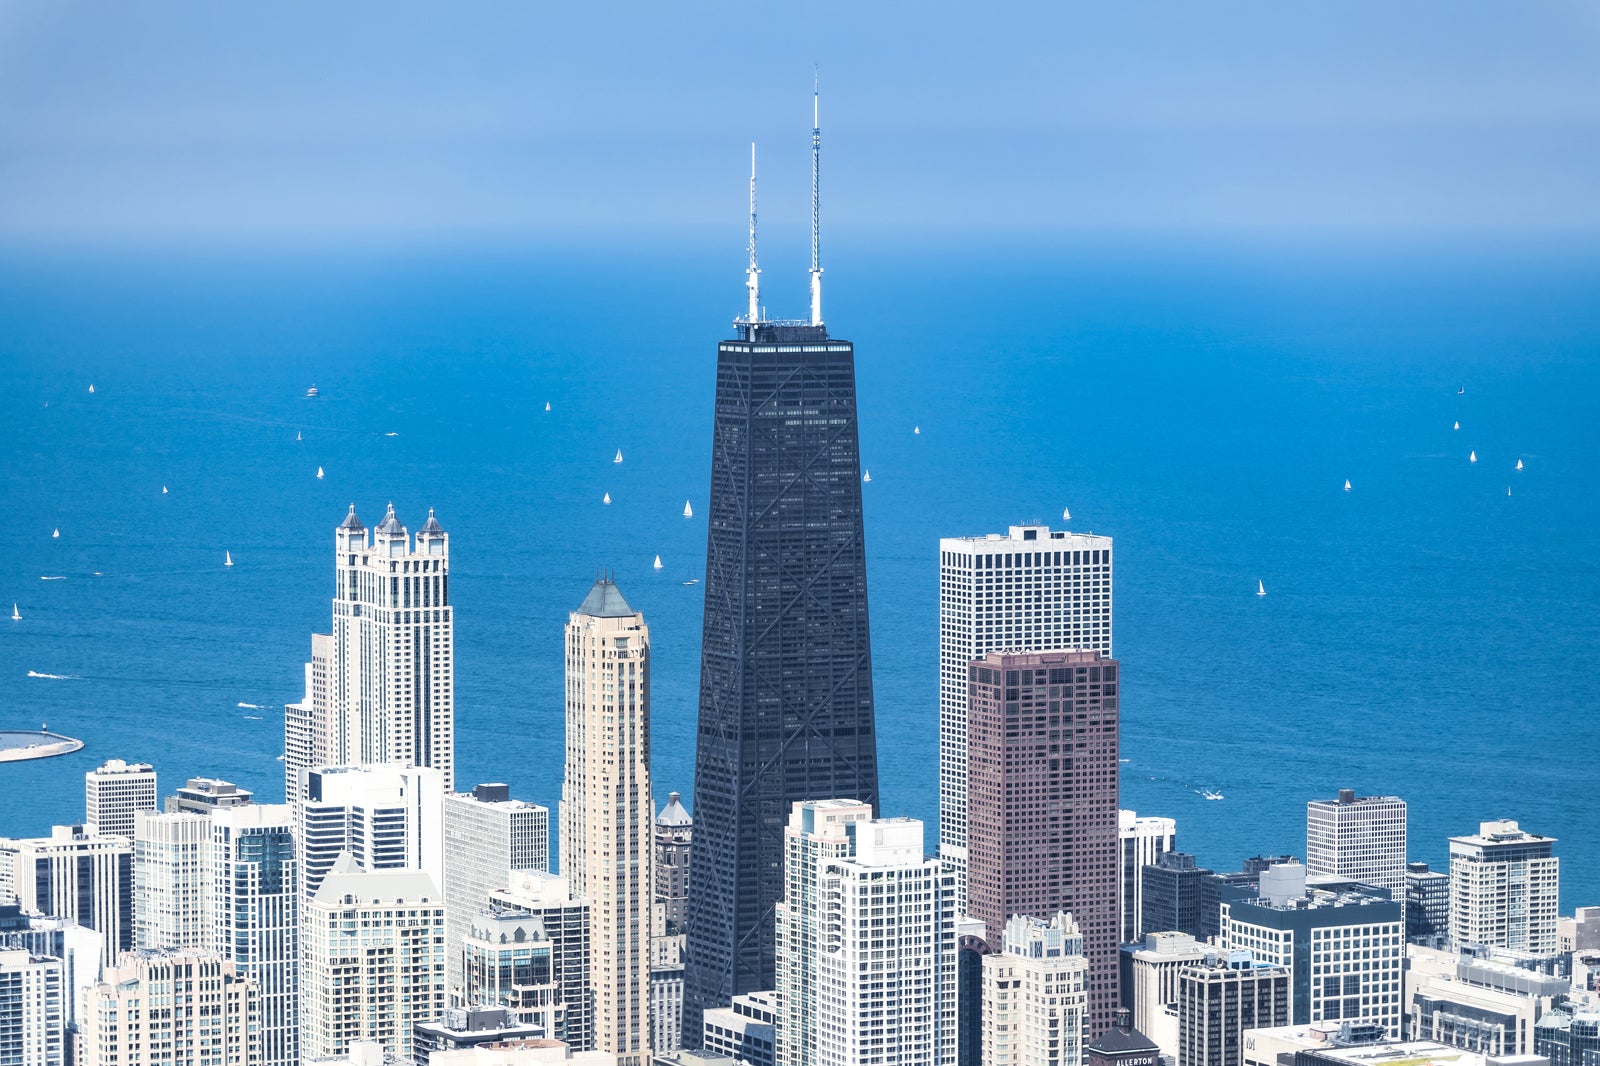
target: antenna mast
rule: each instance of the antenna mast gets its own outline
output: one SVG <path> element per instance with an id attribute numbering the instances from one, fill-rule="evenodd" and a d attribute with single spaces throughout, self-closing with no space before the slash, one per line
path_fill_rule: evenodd
<path id="1" fill-rule="evenodd" d="M 820 141 L 819 86 L 817 76 L 814 71 L 813 124 L 812 141 L 811 224 L 811 250 L 810 291 L 811 325 L 822 326 L 821 297 L 820 235 Z"/>
<path id="2" fill-rule="evenodd" d="M 749 241 L 748 245 L 749 261 L 747 272 L 748 309 L 746 322 L 753 325 L 760 321 L 760 288 L 757 245 L 756 176 L 756 145 L 752 141 L 751 150 L 750 199 L 749 212 Z"/>

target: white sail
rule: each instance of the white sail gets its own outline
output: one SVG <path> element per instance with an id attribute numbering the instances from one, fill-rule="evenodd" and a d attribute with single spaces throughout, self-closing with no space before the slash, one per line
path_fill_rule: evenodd
<path id="1" fill-rule="evenodd" d="M 1347 477 L 1344 482 L 1344 491 L 1348 492 L 1352 489 L 1351 483 Z"/>
<path id="2" fill-rule="evenodd" d="M 551 411 L 551 404 L 547 401 L 543 409 L 547 412 Z"/>
<path id="3" fill-rule="evenodd" d="M 602 503 L 606 505 L 612 504 L 611 498 L 608 491 L 606 492 L 603 498 Z"/>
<path id="4" fill-rule="evenodd" d="M 653 565 L 653 569 L 658 570 L 663 569 L 663 563 L 658 553 L 655 557 Z"/>
<path id="5" fill-rule="evenodd" d="M 1459 431 L 1460 425 L 1458 420 L 1453 423 L 1453 430 Z"/>
<path id="6" fill-rule="evenodd" d="M 323 479 L 325 475 L 323 467 L 319 466 L 316 473 L 316 477 L 319 479 Z"/>
<path id="7" fill-rule="evenodd" d="M 682 513 L 684 518 L 689 518 L 693 517 L 692 509 L 690 501 L 686 500 L 685 506 Z"/>
<path id="8" fill-rule="evenodd" d="M 1258 579 L 1258 596 L 1265 596 L 1264 583 Z"/>
<path id="9" fill-rule="evenodd" d="M 1523 462 L 1520 458 L 1516 464 L 1515 469 L 1519 471 L 1523 470 L 1524 466 Z"/>
<path id="10" fill-rule="evenodd" d="M 88 392 L 92 394 L 95 392 L 95 386 L 91 383 L 88 388 Z"/>
<path id="11" fill-rule="evenodd" d="M 1512 495 L 1511 488 L 1508 484 L 1507 491 L 1507 493 L 1508 497 Z"/>
<path id="12" fill-rule="evenodd" d="M 914 435 L 920 435 L 920 426 L 914 426 Z"/>
<path id="13" fill-rule="evenodd" d="M 164 485 L 163 484 L 162 490 L 162 494 L 168 494 L 168 488 Z"/>
<path id="14" fill-rule="evenodd" d="M 231 551 L 225 551 L 225 566 L 230 567 L 234 565 L 231 556 Z"/>
<path id="15" fill-rule="evenodd" d="M 1469 462 L 1475 463 L 1477 460 L 1475 450 L 1472 450 L 1469 455 Z"/>
<path id="16" fill-rule="evenodd" d="M 17 605 L 14 601 L 12 619 L 14 622 L 22 619 Z"/>
<path id="17" fill-rule="evenodd" d="M 304 440 L 301 431 L 297 431 L 296 442 Z"/>
<path id="18" fill-rule="evenodd" d="M 58 527 L 52 531 L 52 539 L 59 538 L 60 535 Z"/>
<path id="19" fill-rule="evenodd" d="M 1069 508 L 1064 507 L 1062 517 L 1064 521 L 1070 521 L 1071 517 Z"/>
<path id="20" fill-rule="evenodd" d="M 614 458 L 612 462 L 619 464 L 623 462 L 623 457 L 622 453 L 620 449 L 618 449 Z"/>
<path id="21" fill-rule="evenodd" d="M 871 480 L 870 470 L 865 470 L 862 479 L 862 481 L 866 483 L 870 483 L 872 479 Z"/>

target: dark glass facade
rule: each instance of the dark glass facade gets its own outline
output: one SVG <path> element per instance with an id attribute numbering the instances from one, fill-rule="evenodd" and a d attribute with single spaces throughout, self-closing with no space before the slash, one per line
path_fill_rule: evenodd
<path id="1" fill-rule="evenodd" d="M 1203 941 L 1207 929 L 1217 924 L 1217 916 L 1212 912 L 1219 906 L 1213 884 L 1213 870 L 1197 866 L 1193 854 L 1170 852 L 1158 857 L 1157 864 L 1142 866 L 1142 928 L 1148 931 L 1179 931 Z"/>
<path id="2" fill-rule="evenodd" d="M 684 1015 L 685 1044 L 699 1047 L 703 1009 L 727 1005 L 733 996 L 774 986 L 774 904 L 781 898 L 783 828 L 793 802 L 810 799 L 851 798 L 877 806 L 878 793 L 853 345 L 829 338 L 823 326 L 764 324 L 740 327 L 740 338 L 719 344 L 714 418 L 687 933 Z"/>

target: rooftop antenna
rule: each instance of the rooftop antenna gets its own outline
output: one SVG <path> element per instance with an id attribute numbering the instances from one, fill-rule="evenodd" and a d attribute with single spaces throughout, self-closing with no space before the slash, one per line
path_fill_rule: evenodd
<path id="1" fill-rule="evenodd" d="M 814 69 L 811 205 L 811 250 L 810 291 L 811 325 L 822 326 L 821 297 L 820 235 L 820 143 L 819 77 Z"/>
<path id="2" fill-rule="evenodd" d="M 747 322 L 752 325 L 761 321 L 760 300 L 760 288 L 757 243 L 756 180 L 756 146 L 752 141 L 751 150 L 750 199 L 749 220 L 749 241 L 748 245 L 749 261 L 747 272 L 748 305 Z"/>

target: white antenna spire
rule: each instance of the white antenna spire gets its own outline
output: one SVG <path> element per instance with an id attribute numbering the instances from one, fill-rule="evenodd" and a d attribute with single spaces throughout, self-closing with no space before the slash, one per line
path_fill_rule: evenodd
<path id="1" fill-rule="evenodd" d="M 752 141 L 751 150 L 750 200 L 749 227 L 749 264 L 747 270 L 748 309 L 747 322 L 753 325 L 761 321 L 760 302 L 760 288 L 757 245 L 756 178 L 756 146 Z"/>
<path id="2" fill-rule="evenodd" d="M 810 290 L 811 325 L 822 326 L 821 295 L 820 236 L 820 136 L 819 79 L 814 69 L 812 153 L 811 255 Z"/>

